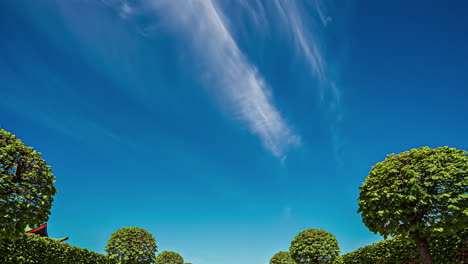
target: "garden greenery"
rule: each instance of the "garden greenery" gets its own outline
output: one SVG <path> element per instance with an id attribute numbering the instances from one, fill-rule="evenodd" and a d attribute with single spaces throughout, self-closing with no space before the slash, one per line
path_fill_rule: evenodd
<path id="1" fill-rule="evenodd" d="M 31 147 L 27 146 L 13 135 L 0 128 L 0 238 L 13 238 L 18 236 L 25 231 L 26 226 L 37 227 L 47 222 L 53 200 L 52 196 L 57 192 L 56 188 L 52 185 L 55 183 L 54 176 L 51 172 L 51 167 L 41 158 L 41 154 L 37 152 Z"/>
<path id="2" fill-rule="evenodd" d="M 182 256 L 179 254 L 175 252 L 171 251 L 162 251 L 156 258 L 155 264 L 184 264 L 184 260 Z"/>
<path id="3" fill-rule="evenodd" d="M 118 260 L 123 264 L 130 264 L 134 263 L 143 264 L 148 264 L 153 263 L 157 249 L 155 238 L 147 230 L 137 227 L 124 227 L 114 232 L 110 237 L 107 245 L 105 249 L 109 256 Z"/>
<path id="4" fill-rule="evenodd" d="M 0 238 L 0 263 L 5 264 L 21 264 L 25 263 L 32 264 L 92 264 L 118 264 L 116 260 L 109 258 L 105 255 L 94 252 L 86 249 L 73 246 L 66 243 L 61 243 L 53 239 L 46 237 L 42 237 L 35 234 L 22 234 L 13 239 Z"/>
<path id="5" fill-rule="evenodd" d="M 422 147 L 397 154 L 389 154 L 385 160 L 374 165 L 362 186 L 360 187 L 359 208 L 358 212 L 361 212 L 363 221 L 370 231 L 386 236 L 409 235 L 415 242 L 423 264 L 432 264 L 433 260 L 430 254 L 428 240 L 432 237 L 441 234 L 451 235 L 461 232 L 468 227 L 468 152 L 447 147 L 441 147 L 433 149 L 426 147 Z"/>
<path id="6" fill-rule="evenodd" d="M 415 244 L 413 240 L 406 236 L 395 236 L 395 237 L 384 240 L 358 249 L 352 252 L 339 256 L 334 263 L 338 264 L 393 264 L 416 263 L 420 263 L 421 261 Z M 449 235 L 451 236 L 441 235 L 433 237 L 429 240 L 430 248 L 434 263 L 446 264 L 467 263 L 465 262 L 457 262 L 457 255 L 465 251 L 464 245 L 468 238 L 468 232 L 465 231 L 457 235 Z"/>
<path id="7" fill-rule="evenodd" d="M 332 261 L 340 254 L 340 250 L 336 239 L 334 235 L 322 229 L 307 229 L 302 231 L 292 240 L 290 248 L 290 253 L 293 260 L 298 264 L 325 263 Z"/>
<path id="8" fill-rule="evenodd" d="M 285 251 L 281 251 L 277 253 L 270 259 L 270 264 L 295 264 L 289 252 Z"/>

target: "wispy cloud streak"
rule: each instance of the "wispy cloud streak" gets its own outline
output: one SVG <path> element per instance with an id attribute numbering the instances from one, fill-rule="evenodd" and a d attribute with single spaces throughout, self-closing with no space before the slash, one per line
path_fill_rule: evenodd
<path id="1" fill-rule="evenodd" d="M 292 38 L 295 43 L 297 48 L 302 54 L 309 65 L 313 74 L 321 83 L 326 82 L 326 67 L 324 59 L 319 47 L 321 41 L 320 37 L 312 33 L 309 28 L 304 25 L 304 14 L 301 13 L 300 9 L 297 5 L 296 1 L 290 1 L 274 0 L 274 5 L 279 16 L 282 25 Z M 322 17 L 324 16 L 318 4 L 316 4 L 316 9 L 318 17 L 323 21 Z M 320 94 L 322 100 L 323 98 L 323 87 L 321 84 L 320 89 Z"/>
<path id="2" fill-rule="evenodd" d="M 268 26 L 279 28 L 292 42 L 301 58 L 309 66 L 311 74 L 314 78 L 318 80 L 318 87 L 320 102 L 332 112 L 336 112 L 340 103 L 340 90 L 330 76 L 329 72 L 330 68 L 324 49 L 326 45 L 326 29 L 333 20 L 328 14 L 327 4 L 329 1 L 320 0 L 302 1 L 274 0 L 262 2 L 250 0 L 239 0 L 241 5 L 250 16 L 259 29 L 264 29 Z"/>
<path id="3" fill-rule="evenodd" d="M 343 115 L 341 111 L 341 92 L 334 79 L 330 75 L 330 66 L 328 65 L 323 47 L 326 43 L 324 33 L 332 19 L 327 13 L 327 6 L 324 0 L 315 0 L 310 2 L 308 7 L 315 11 L 310 14 L 306 14 L 303 10 L 308 10 L 303 1 L 273 0 L 275 12 L 280 19 L 281 26 L 294 42 L 297 50 L 302 56 L 310 68 L 312 74 L 318 81 L 318 88 L 320 101 L 330 122 L 330 127 L 337 159 L 340 160 L 339 155 L 339 132 L 338 127 Z"/>
<path id="4" fill-rule="evenodd" d="M 232 107 L 238 117 L 247 124 L 251 131 L 259 136 L 264 146 L 277 157 L 283 158 L 290 147 L 299 143 L 299 137 L 294 133 L 273 103 L 273 100 L 266 84 L 255 67 L 250 63 L 238 46 L 229 29 L 229 22 L 213 0 L 192 0 L 181 1 L 166 0 L 162 1 L 150 1 L 154 11 L 165 15 L 170 20 L 171 24 L 188 36 L 199 59 L 203 61 L 207 71 L 207 83 L 221 90 L 224 98 Z"/>

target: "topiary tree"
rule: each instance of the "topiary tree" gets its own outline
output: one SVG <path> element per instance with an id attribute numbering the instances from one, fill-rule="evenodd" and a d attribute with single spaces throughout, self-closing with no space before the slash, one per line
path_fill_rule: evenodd
<path id="1" fill-rule="evenodd" d="M 295 264 L 289 252 L 285 251 L 281 251 L 277 253 L 270 259 L 270 264 Z"/>
<path id="2" fill-rule="evenodd" d="M 156 258 L 155 264 L 184 264 L 184 260 L 181 255 L 175 252 L 169 251 L 162 251 Z"/>
<path id="3" fill-rule="evenodd" d="M 24 231 L 27 226 L 36 227 L 48 221 L 53 200 L 52 196 L 58 192 L 54 186 L 55 180 L 55 176 L 51 173 L 51 169 L 41 157 L 40 153 L 35 151 L 32 147 L 28 147 L 20 140 L 13 135 L 0 128 L 0 238 L 16 238 Z"/>
<path id="4" fill-rule="evenodd" d="M 306 229 L 298 234 L 291 242 L 290 251 L 291 256 L 295 263 L 300 264 L 323 263 L 327 263 L 331 262 L 340 254 L 340 250 L 336 239 L 334 235 L 322 229 Z"/>
<path id="5" fill-rule="evenodd" d="M 427 239 L 437 233 L 455 234 L 468 227 L 468 152 L 447 147 L 432 148 L 424 147 L 401 153 L 397 155 L 391 154 L 383 161 L 373 166 L 365 181 L 360 188 L 359 205 L 358 212 L 362 213 L 362 220 L 369 230 L 384 236 L 404 235 L 409 234 L 416 244 L 422 263 L 427 264 L 433 263 Z"/>
<path id="6" fill-rule="evenodd" d="M 124 227 L 119 229 L 112 234 L 109 239 L 105 250 L 110 257 L 118 259 L 122 263 L 128 264 L 132 263 L 151 264 L 155 259 L 155 254 L 157 251 L 156 241 L 152 234 L 144 229 L 137 227 Z"/>

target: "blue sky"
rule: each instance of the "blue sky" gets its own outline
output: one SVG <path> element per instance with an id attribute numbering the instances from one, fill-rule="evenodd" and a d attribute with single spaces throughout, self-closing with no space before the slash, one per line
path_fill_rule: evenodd
<path id="1" fill-rule="evenodd" d="M 357 213 L 358 188 L 373 164 L 384 159 L 386 155 L 422 146 L 449 146 L 467 150 L 468 48 L 466 1 L 361 1 L 159 0 L 102 0 L 36 1 L 17 0 L 0 2 L 0 125 L 38 150 L 53 168 L 58 189 L 49 223 L 50 236 L 70 236 L 70 244 L 102 252 L 111 233 L 124 226 L 139 226 L 151 232 L 156 238 L 159 251 L 170 250 L 178 252 L 189 262 L 202 264 L 267 263 L 274 253 L 287 249 L 296 234 L 305 228 L 323 228 L 335 234 L 344 253 L 382 239 L 366 229 Z"/>

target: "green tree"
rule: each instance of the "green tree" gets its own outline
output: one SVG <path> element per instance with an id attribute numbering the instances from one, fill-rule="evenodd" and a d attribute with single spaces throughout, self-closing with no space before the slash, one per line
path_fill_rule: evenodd
<path id="1" fill-rule="evenodd" d="M 27 146 L 13 135 L 0 128 L 0 237 L 15 238 L 25 230 L 26 226 L 36 227 L 48 221 L 53 200 L 52 196 L 58 192 L 54 186 L 55 178 L 51 171 L 51 167 L 41 158 L 41 154 L 32 148 Z"/>
<path id="2" fill-rule="evenodd" d="M 184 260 L 181 255 L 175 252 L 169 251 L 162 251 L 156 258 L 155 264 L 184 264 Z"/>
<path id="3" fill-rule="evenodd" d="M 277 253 L 270 259 L 270 264 L 294 264 L 294 262 L 289 252 L 285 251 L 281 251 Z"/>
<path id="4" fill-rule="evenodd" d="M 359 205 L 358 212 L 362 213 L 362 220 L 369 230 L 384 236 L 404 235 L 408 234 L 415 241 L 422 263 L 427 264 L 433 263 L 428 242 L 428 238 L 437 233 L 455 234 L 468 227 L 468 152 L 447 147 L 441 147 L 433 149 L 425 147 L 404 152 L 397 155 L 391 154 L 383 161 L 373 166 L 365 181 L 360 188 Z"/>
<path id="5" fill-rule="evenodd" d="M 330 263 L 340 254 L 340 250 L 336 239 L 334 235 L 322 229 L 307 229 L 302 231 L 292 240 L 290 248 L 290 253 L 293 260 L 298 264 L 325 263 Z"/>
<path id="6" fill-rule="evenodd" d="M 137 227 L 124 227 L 119 229 L 112 234 L 109 239 L 105 250 L 110 257 L 118 259 L 122 263 L 128 264 L 132 263 L 151 264 L 155 259 L 155 254 L 157 251 L 156 241 L 152 234 L 144 229 Z"/>

